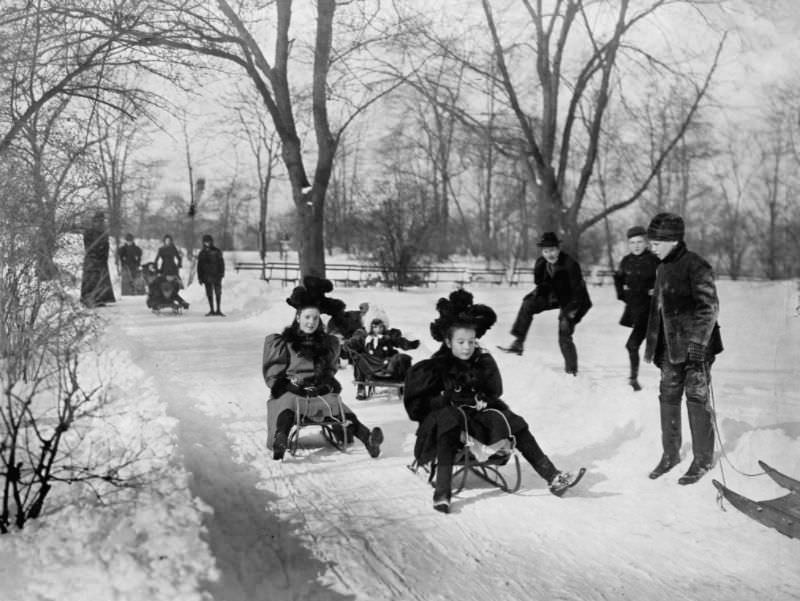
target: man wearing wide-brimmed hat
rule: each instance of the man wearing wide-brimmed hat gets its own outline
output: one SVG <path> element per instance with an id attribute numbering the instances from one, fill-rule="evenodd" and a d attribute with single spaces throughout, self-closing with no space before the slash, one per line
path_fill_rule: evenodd
<path id="1" fill-rule="evenodd" d="M 662 370 L 659 395 L 663 453 L 658 465 L 648 474 L 651 479 L 659 478 L 680 462 L 681 434 L 681 400 L 685 391 L 692 442 L 693 460 L 687 472 L 677 480 L 679 484 L 690 484 L 699 480 L 713 465 L 714 434 L 709 392 L 710 367 L 722 347 L 717 320 L 719 304 L 712 268 L 702 257 L 688 250 L 684 241 L 684 221 L 678 214 L 660 213 L 652 219 L 647 232 L 652 249 L 661 261 L 657 271 L 647 328 L 645 360 L 653 362 Z"/>
<path id="2" fill-rule="evenodd" d="M 535 314 L 552 309 L 559 309 L 559 321 L 558 338 L 561 351 L 565 361 L 565 372 L 577 376 L 578 366 L 577 352 L 573 339 L 573 335 L 575 327 L 592 306 L 580 266 L 577 261 L 560 249 L 560 240 L 554 232 L 545 232 L 537 243 L 543 255 L 537 259 L 534 268 L 534 290 L 525 296 L 511 330 L 514 340 L 508 347 L 498 347 L 507 352 L 522 354 L 525 340 Z"/>

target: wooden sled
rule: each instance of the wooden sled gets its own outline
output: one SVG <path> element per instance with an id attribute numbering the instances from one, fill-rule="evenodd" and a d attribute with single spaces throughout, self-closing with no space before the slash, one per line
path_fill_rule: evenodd
<path id="1" fill-rule="evenodd" d="M 716 480 L 712 481 L 714 485 L 731 504 L 746 515 L 766 526 L 777 530 L 788 537 L 800 539 L 800 481 L 790 477 L 782 473 L 763 462 L 759 461 L 759 465 L 776 483 L 790 491 L 788 494 L 771 500 L 759 501 L 752 500 L 729 489 Z"/>

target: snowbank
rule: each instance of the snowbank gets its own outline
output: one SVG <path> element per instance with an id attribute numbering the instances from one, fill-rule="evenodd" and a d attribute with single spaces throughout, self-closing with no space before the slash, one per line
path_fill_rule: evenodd
<path id="1" fill-rule="evenodd" d="M 107 459 L 109 467 L 122 456 L 138 453 L 136 461 L 122 471 L 123 476 L 138 476 L 146 481 L 138 488 L 117 490 L 100 486 L 101 502 L 86 485 L 56 485 L 47 500 L 45 516 L 28 523 L 23 530 L 0 537 L 0 577 L 3 601 L 113 601 L 197 601 L 208 598 L 201 590 L 203 581 L 217 578 L 214 562 L 202 537 L 203 504 L 189 495 L 187 473 L 176 453 L 175 433 L 176 421 L 166 415 L 164 405 L 157 395 L 151 378 L 133 364 L 130 353 L 108 341 L 109 347 L 100 355 L 87 357 L 87 381 L 110 382 L 108 391 L 112 401 L 104 410 L 105 416 L 95 419 L 81 447 L 83 454 Z"/>

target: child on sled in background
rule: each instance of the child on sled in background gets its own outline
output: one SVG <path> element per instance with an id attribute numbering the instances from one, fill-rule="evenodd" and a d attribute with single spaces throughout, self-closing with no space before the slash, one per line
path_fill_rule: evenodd
<path id="1" fill-rule="evenodd" d="M 347 344 L 349 352 L 354 359 L 354 373 L 356 381 L 361 382 L 366 378 L 379 378 L 395 381 L 403 381 L 412 361 L 411 357 L 399 350 L 412 350 L 419 347 L 419 340 L 407 340 L 398 328 L 387 329 L 386 319 L 376 318 L 370 322 L 370 331 L 367 335 L 362 329 L 356 333 Z M 363 400 L 367 398 L 365 387 L 363 383 L 358 383 L 356 399 Z"/>
<path id="2" fill-rule="evenodd" d="M 433 498 L 434 510 L 450 513 L 452 469 L 456 453 L 462 445 L 461 438 L 464 422 L 461 410 L 466 415 L 469 434 L 487 446 L 512 436 L 521 454 L 547 483 L 551 492 L 559 497 L 579 481 L 584 472 L 583 468 L 576 472 L 563 472 L 557 469 L 541 449 L 524 419 L 513 412 L 501 398 L 503 391 L 502 379 L 498 367 L 491 355 L 476 342 L 496 322 L 496 314 L 490 307 L 473 303 L 472 293 L 458 289 L 449 295 L 449 299 L 441 298 L 436 307 L 440 315 L 430 326 L 432 337 L 443 344 L 430 359 L 424 360 L 411 367 L 405 382 L 404 404 L 410 419 L 419 423 L 414 455 L 420 466 L 436 459 L 435 488 Z"/>

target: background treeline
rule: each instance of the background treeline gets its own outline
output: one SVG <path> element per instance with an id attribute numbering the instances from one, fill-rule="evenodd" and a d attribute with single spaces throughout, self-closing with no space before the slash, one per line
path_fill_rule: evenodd
<path id="1" fill-rule="evenodd" d="M 53 257 L 63 231 L 80 231 L 88 215 L 104 207 L 116 242 L 127 232 L 156 240 L 169 233 L 191 253 L 203 232 L 211 233 L 223 249 L 277 250 L 279 240 L 289 236 L 306 272 L 324 271 L 325 254 L 342 251 L 399 268 L 466 254 L 508 268 L 536 256 L 535 239 L 543 230 L 557 230 L 585 264 L 612 265 L 624 250 L 624 230 L 665 209 L 687 217 L 689 243 L 726 275 L 783 278 L 800 276 L 800 149 L 800 79 L 784 73 L 756 85 L 721 74 L 751 45 L 749 21 L 777 25 L 800 21 L 794 3 L 718 2 L 517 2 L 443 3 L 436 12 L 413 0 L 379 7 L 323 0 L 314 8 L 284 0 L 273 3 L 185 2 L 13 0 L 1 12 L 0 163 L 4 235 L 31 235 L 41 275 L 54 274 Z M 170 138 L 181 151 L 165 157 L 159 148 Z M 198 121 L 191 105 L 215 106 Z M 747 86 L 746 104 L 727 98 Z"/>

